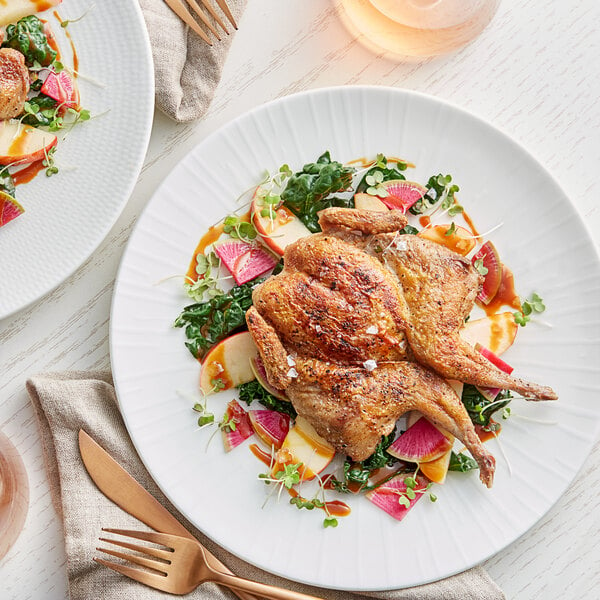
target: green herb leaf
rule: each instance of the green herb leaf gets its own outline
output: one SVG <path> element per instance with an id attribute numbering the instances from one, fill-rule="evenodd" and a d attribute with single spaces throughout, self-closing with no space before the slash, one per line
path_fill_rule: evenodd
<path id="1" fill-rule="evenodd" d="M 239 385 L 237 388 L 239 395 L 239 399 L 249 405 L 255 400 L 267 408 L 290 415 L 293 418 L 297 417 L 296 412 L 291 403 L 277 398 L 268 392 L 257 380 Z"/>
<path id="2" fill-rule="evenodd" d="M 290 177 L 285 188 L 281 194 L 282 203 L 301 220 L 311 232 L 320 232 L 317 213 L 325 208 L 333 206 L 339 206 L 354 207 L 353 200 L 344 200 L 337 198 L 328 198 L 331 194 L 344 191 L 350 186 L 354 169 L 347 167 L 336 161 L 332 161 L 329 152 L 325 152 L 315 162 L 304 165 L 303 169 Z"/>
<path id="3" fill-rule="evenodd" d="M 47 37 L 44 31 L 44 24 L 37 16 L 31 15 L 21 19 L 15 24 L 8 25 L 6 29 L 6 37 L 1 47 L 8 47 L 20 51 L 25 57 L 27 65 L 31 66 L 36 62 L 43 66 L 48 66 L 56 59 L 56 52 L 50 45 Z"/>
<path id="4" fill-rule="evenodd" d="M 449 467 L 448 467 L 450 471 L 466 472 L 477 469 L 479 468 L 477 462 L 472 458 L 463 453 L 456 453 L 452 451 L 450 459 Z"/>
<path id="5" fill-rule="evenodd" d="M 335 517 L 329 516 L 328 516 L 324 518 L 323 523 L 323 524 L 325 528 L 330 527 L 334 527 L 334 528 L 338 526 L 338 521 Z"/>

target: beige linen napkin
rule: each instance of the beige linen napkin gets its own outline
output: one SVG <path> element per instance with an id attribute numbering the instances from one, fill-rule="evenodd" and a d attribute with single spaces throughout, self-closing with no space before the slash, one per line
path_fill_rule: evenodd
<path id="1" fill-rule="evenodd" d="M 499 600 L 505 597 L 483 568 L 478 567 L 438 582 L 404 590 L 358 594 L 313 588 L 282 579 L 253 567 L 220 548 L 192 527 L 166 500 L 143 466 L 135 451 L 120 415 L 110 373 L 67 372 L 59 374 L 45 374 L 34 377 L 26 383 L 37 416 L 51 490 L 57 511 L 63 516 L 67 561 L 67 571 L 71 599 L 144 600 L 168 596 L 124 577 L 92 561 L 92 557 L 100 554 L 96 550 L 102 526 L 132 529 L 147 529 L 143 524 L 127 514 L 102 495 L 88 475 L 79 455 L 78 432 L 81 427 L 89 433 L 152 494 L 164 505 L 212 552 L 235 573 L 246 578 L 297 590 L 330 600 L 377 598 L 389 600 Z M 232 593 L 213 584 L 205 584 L 192 593 L 190 597 L 211 600 L 235 599 Z"/>
<path id="2" fill-rule="evenodd" d="M 212 48 L 205 42 L 184 23 L 167 5 L 163 0 L 139 0 L 149 34 L 154 63 L 157 106 L 167 115 L 178 122 L 189 122 L 200 118 L 208 108 L 220 79 L 223 66 L 235 31 L 223 14 L 223 20 L 231 35 L 224 34 L 215 24 L 220 33 L 222 40 L 218 42 L 209 32 L 209 37 L 214 40 Z M 238 26 L 247 0 L 227 0 L 228 5 Z M 214 10 L 221 16 L 220 8 Z"/>

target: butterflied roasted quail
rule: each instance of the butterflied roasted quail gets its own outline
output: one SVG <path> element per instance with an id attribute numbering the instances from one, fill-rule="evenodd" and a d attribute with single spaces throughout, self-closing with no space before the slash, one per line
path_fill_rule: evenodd
<path id="1" fill-rule="evenodd" d="M 534 399 L 552 399 L 557 397 L 552 389 L 509 377 L 458 337 L 458 333 L 472 307 L 482 279 L 466 259 L 428 240 L 398 233 L 407 223 L 400 211 L 381 213 L 351 209 L 330 208 L 319 214 L 323 232 L 302 239 L 286 247 L 283 271 L 254 289 L 253 306 L 245 316 L 265 366 L 270 384 L 285 391 L 295 407 L 333 447 L 359 461 L 371 455 L 382 436 L 391 432 L 397 419 L 408 410 L 417 410 L 461 440 L 479 463 L 481 480 L 488 486 L 492 484 L 495 460 L 481 444 L 463 404 L 443 377 L 479 385 L 512 389 Z M 288 356 L 293 355 L 296 367 L 290 369 Z"/>

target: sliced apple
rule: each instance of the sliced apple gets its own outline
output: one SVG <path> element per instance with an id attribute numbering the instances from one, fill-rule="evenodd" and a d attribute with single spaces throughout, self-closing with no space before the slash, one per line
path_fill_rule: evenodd
<path id="1" fill-rule="evenodd" d="M 4 26 L 13 23 L 26 16 L 30 16 L 61 4 L 62 0 L 11 0 L 7 2 L 0 2 L 0 26 Z"/>
<path id="2" fill-rule="evenodd" d="M 301 221 L 290 210 L 283 206 L 269 210 L 264 201 L 257 193 L 255 193 L 251 207 L 252 220 L 264 243 L 279 256 L 283 256 L 286 246 L 304 237 L 311 235 L 311 233 Z"/>
<path id="3" fill-rule="evenodd" d="M 250 332 L 243 332 L 231 336 L 215 345 L 207 354 L 202 362 L 200 377 L 200 389 L 206 395 L 237 386 L 255 379 L 250 363 L 251 359 L 257 355 L 257 350 Z"/>
<path id="4" fill-rule="evenodd" d="M 511 312 L 504 312 L 479 319 L 467 322 L 460 332 L 461 338 L 473 346 L 479 344 L 497 355 L 504 353 L 513 343 L 517 333 L 518 327 Z"/>
<path id="5" fill-rule="evenodd" d="M 451 225 L 438 225 L 424 229 L 417 236 L 427 239 L 444 246 L 465 257 L 475 246 L 476 242 L 471 232 L 460 226 L 456 226 L 452 232 Z"/>
<path id="6" fill-rule="evenodd" d="M 5 120 L 0 122 L 0 164 L 5 165 L 29 163 L 44 159 L 48 153 L 57 143 L 57 137 L 52 133 L 23 124 L 16 120 Z"/>
<path id="7" fill-rule="evenodd" d="M 268 382 L 266 371 L 261 359 L 257 354 L 255 357 L 251 359 L 251 368 L 257 380 L 264 389 L 276 398 L 290 402 L 284 391 L 277 389 Z"/>
<path id="8" fill-rule="evenodd" d="M 355 209 L 370 210 L 376 212 L 387 212 L 390 210 L 378 197 L 365 193 L 358 193 L 354 195 Z"/>
<path id="9" fill-rule="evenodd" d="M 280 449 L 277 453 L 277 459 L 272 470 L 273 475 L 280 471 L 285 464 L 303 464 L 299 469 L 301 480 L 310 480 L 326 468 L 335 455 L 335 450 L 326 440 L 319 436 L 310 423 L 304 418 L 299 416 L 286 436 Z"/>

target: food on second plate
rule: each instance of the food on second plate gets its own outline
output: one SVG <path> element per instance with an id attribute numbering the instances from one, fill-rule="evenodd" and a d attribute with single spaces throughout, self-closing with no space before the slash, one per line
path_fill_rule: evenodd
<path id="1" fill-rule="evenodd" d="M 478 232 L 456 197 L 457 188 L 450 175 L 432 175 L 426 186 L 404 179 L 409 162 L 383 156 L 342 165 L 326 153 L 294 174 L 286 165 L 256 188 L 248 215 L 231 215 L 201 238 L 188 273 L 186 287 L 196 303 L 185 308 L 175 324 L 186 329 L 187 347 L 201 363 L 201 388 L 206 395 L 237 386 L 240 402 L 263 404 L 261 421 L 279 424 L 267 438 L 261 426 L 254 427 L 259 439 L 273 442 L 268 452 L 253 443 L 249 449 L 269 467 L 260 478 L 280 491 L 287 489 L 296 508 L 320 508 L 326 512 L 324 526 L 334 526 L 350 509 L 342 502 L 325 500 L 326 493 L 361 493 L 399 521 L 425 493 L 434 501 L 431 485 L 444 483 L 448 472 L 479 469 L 482 482 L 491 487 L 496 461 L 483 442 L 498 436 L 502 426 L 493 416 L 509 417 L 512 391 L 531 401 L 556 399 L 553 389 L 512 377 L 513 368 L 498 356 L 513 344 L 518 329 L 546 307 L 537 293 L 522 301 L 515 292 L 512 274 L 491 242 Z M 205 399 L 194 407 L 200 414 L 199 425 L 217 425 L 222 432 L 236 431 L 231 410 L 217 423 Z M 229 276 L 237 283 L 227 292 L 220 288 Z M 311 498 L 306 491 L 307 479 L 318 485 Z M 337 461 L 330 462 L 335 452 L 344 459 L 341 473 Z M 243 278 L 236 266 L 241 256 L 245 257 Z M 237 343 L 251 338 L 257 346 Z M 478 319 L 474 307 L 486 314 Z M 248 327 L 249 333 L 231 335 Z"/>
<path id="2" fill-rule="evenodd" d="M 73 126 L 90 118 L 89 112 L 81 107 L 77 82 L 77 55 L 68 30 L 69 21 L 63 21 L 57 13 L 52 13 L 70 41 L 73 52 L 73 69 L 69 69 L 61 55 L 50 23 L 34 14 L 60 4 L 60 0 L 47 0 L 34 2 L 27 0 L 13 0 L 0 4 L 0 27 L 0 62 L 0 191 L 9 196 L 3 203 L 13 207 L 6 219 L 0 220 L 0 227 L 22 214 L 25 210 L 15 199 L 16 186 L 28 182 L 42 171 L 49 177 L 58 173 L 59 169 L 55 162 L 55 152 L 61 134 L 62 140 Z"/>

